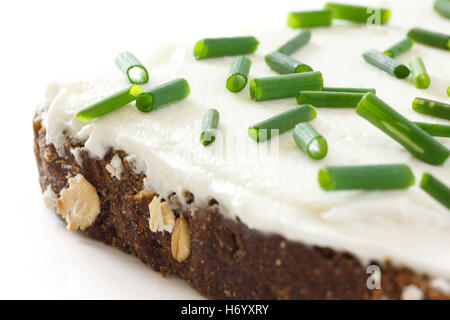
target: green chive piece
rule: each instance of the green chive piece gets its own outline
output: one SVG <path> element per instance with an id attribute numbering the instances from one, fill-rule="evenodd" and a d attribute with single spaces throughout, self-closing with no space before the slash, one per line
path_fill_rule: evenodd
<path id="1" fill-rule="evenodd" d="M 291 55 L 309 42 L 311 37 L 311 32 L 308 30 L 303 30 L 296 36 L 291 39 L 278 49 L 277 51 L 282 53 L 286 55 Z"/>
<path id="2" fill-rule="evenodd" d="M 382 190 L 405 189 L 411 186 L 415 183 L 415 178 L 413 173 L 409 166 L 402 164 L 387 164 L 383 165 L 344 166 L 329 167 L 325 167 L 320 170 L 318 175 L 319 183 L 322 189 L 327 191 L 348 190 Z"/>
<path id="3" fill-rule="evenodd" d="M 373 24 L 382 25 L 386 24 L 390 21 L 391 12 L 389 9 L 377 8 L 372 8 L 361 6 L 350 5 L 335 3 L 326 3 L 325 8 L 333 11 L 333 18 L 335 19 L 346 20 L 358 23 L 369 23 Z M 373 21 L 370 19 L 373 18 Z"/>
<path id="4" fill-rule="evenodd" d="M 450 98 L 450 85 L 447 89 L 447 94 Z"/>
<path id="5" fill-rule="evenodd" d="M 253 79 L 250 83 L 250 92 L 251 98 L 255 101 L 259 101 L 284 98 L 291 97 L 295 97 L 298 92 L 302 90 L 307 90 L 311 91 L 316 90 L 320 91 L 323 87 L 323 78 L 321 72 L 316 71 L 314 72 L 307 72 L 260 78 Z"/>
<path id="6" fill-rule="evenodd" d="M 183 99 L 188 96 L 190 92 L 190 88 L 189 84 L 185 79 L 181 78 L 176 79 L 168 82 L 142 93 L 137 97 L 136 102 L 136 106 L 140 111 L 144 112 L 148 112 L 156 110 L 161 108 L 167 105 L 177 101 Z"/>
<path id="7" fill-rule="evenodd" d="M 408 32 L 407 37 L 417 42 L 430 46 L 443 49 L 450 50 L 450 36 L 442 33 L 435 32 L 420 28 L 413 28 Z"/>
<path id="8" fill-rule="evenodd" d="M 356 108 L 359 103 L 365 94 L 363 93 L 338 92 L 318 91 L 300 91 L 296 97 L 298 104 L 310 104 L 316 107 L 346 108 Z"/>
<path id="9" fill-rule="evenodd" d="M 326 27 L 331 26 L 332 22 L 332 12 L 329 10 L 318 10 L 314 11 L 307 11 L 293 12 L 289 13 L 287 23 L 289 27 L 294 28 L 303 28 L 322 27 Z"/>
<path id="10" fill-rule="evenodd" d="M 413 41 L 411 41 L 411 40 L 407 38 L 397 43 L 385 51 L 384 50 L 384 54 L 392 58 L 394 58 L 406 52 L 411 49 L 413 45 Z"/>
<path id="11" fill-rule="evenodd" d="M 129 81 L 133 84 L 140 84 L 147 83 L 149 79 L 148 73 L 146 69 L 139 61 L 134 55 L 129 52 L 121 52 L 116 56 L 115 61 L 116 64 L 123 73 L 128 77 Z"/>
<path id="12" fill-rule="evenodd" d="M 412 103 L 412 107 L 414 111 L 419 113 L 437 117 L 446 119 L 450 121 L 450 105 L 445 103 L 431 100 L 423 98 L 415 98 Z"/>
<path id="13" fill-rule="evenodd" d="M 226 88 L 231 92 L 235 93 L 240 91 L 246 86 L 249 72 L 251 64 L 251 60 L 244 56 L 239 56 L 233 59 L 230 69 L 226 83 Z"/>
<path id="14" fill-rule="evenodd" d="M 440 15 L 449 19 L 450 19 L 450 1 L 448 0 L 436 0 L 434 4 L 434 8 Z"/>
<path id="15" fill-rule="evenodd" d="M 434 8 L 440 15 L 449 19 L 450 19 L 450 1 L 448 0 L 436 0 L 434 4 Z"/>
<path id="16" fill-rule="evenodd" d="M 267 65 L 273 70 L 281 74 L 288 74 L 295 73 L 310 72 L 314 70 L 311 67 L 303 63 L 299 62 L 291 57 L 282 53 L 275 51 L 265 56 L 265 60 Z"/>
<path id="17" fill-rule="evenodd" d="M 370 50 L 363 54 L 363 58 L 369 63 L 378 68 L 396 77 L 396 78 L 403 79 L 409 76 L 410 71 L 407 67 L 396 60 L 387 56 L 384 54 L 375 50 Z"/>
<path id="18" fill-rule="evenodd" d="M 385 103 L 372 93 L 368 93 L 362 98 L 355 112 L 370 122 L 406 148 L 411 153 L 425 162 L 435 165 L 440 165 L 446 161 L 450 154 L 449 150 L 430 135 L 411 122 Z"/>
<path id="19" fill-rule="evenodd" d="M 420 185 L 422 189 L 448 209 L 450 209 L 450 188 L 445 185 L 440 181 L 430 174 L 425 172 L 422 177 L 421 183 Z"/>
<path id="20" fill-rule="evenodd" d="M 197 42 L 194 48 L 194 57 L 198 60 L 203 59 L 220 57 L 227 56 L 232 56 L 248 54 L 255 52 L 259 44 L 259 42 L 255 37 L 251 36 L 247 36 L 245 37 L 214 38 L 203 39 Z"/>
<path id="21" fill-rule="evenodd" d="M 325 87 L 321 90 L 323 91 L 332 92 L 339 92 L 358 93 L 368 93 L 370 92 L 376 94 L 376 89 L 372 88 L 355 88 L 337 87 Z"/>
<path id="22" fill-rule="evenodd" d="M 297 124 L 294 130 L 293 136 L 296 144 L 298 148 L 305 152 L 311 158 L 315 160 L 323 159 L 326 155 L 328 149 L 326 141 L 309 123 L 305 122 Z"/>
<path id="23" fill-rule="evenodd" d="M 427 123 L 419 122 L 414 122 L 415 124 L 428 133 L 433 136 L 442 137 L 449 137 L 450 139 L 450 125 L 436 124 Z"/>
<path id="24" fill-rule="evenodd" d="M 298 123 L 303 122 L 309 121 L 316 118 L 317 114 L 315 109 L 309 105 L 299 105 L 301 106 L 296 106 L 284 112 L 249 127 L 248 131 L 249 137 L 257 142 L 263 141 L 270 140 L 273 134 L 281 134 L 295 127 Z"/>
<path id="25" fill-rule="evenodd" d="M 430 85 L 430 79 L 429 75 L 428 75 L 424 64 L 422 59 L 419 57 L 415 57 L 411 59 L 409 64 L 411 69 L 414 82 L 414 84 L 417 88 L 421 89 L 425 89 L 429 87 Z"/>
<path id="26" fill-rule="evenodd" d="M 200 140 L 203 145 L 207 146 L 215 141 L 215 137 L 216 131 L 218 127 L 220 117 L 219 112 L 215 109 L 208 109 L 203 118 L 202 123 L 202 131 L 200 136 Z"/>
<path id="27" fill-rule="evenodd" d="M 77 113 L 76 117 L 82 121 L 86 122 L 104 115 L 114 111 L 122 107 L 135 100 L 138 95 L 144 91 L 140 86 L 136 85 L 131 85 L 131 86 L 108 97 L 100 101 L 82 109 Z"/>

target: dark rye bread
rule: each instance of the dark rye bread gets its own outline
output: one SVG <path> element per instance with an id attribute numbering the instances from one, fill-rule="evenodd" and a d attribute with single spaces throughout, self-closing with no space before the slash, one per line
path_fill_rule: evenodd
<path id="1" fill-rule="evenodd" d="M 68 185 L 68 178 L 81 173 L 96 189 L 101 202 L 101 212 L 94 224 L 83 231 L 87 236 L 113 246 L 136 257 L 164 275 L 175 274 L 188 281 L 191 286 L 208 298 L 221 299 L 399 299 L 405 286 L 413 284 L 422 290 L 425 299 L 441 299 L 450 298 L 430 286 L 427 276 L 417 274 L 405 268 L 395 268 L 386 261 L 382 263 L 381 289 L 368 290 L 367 285 L 368 274 L 357 258 L 346 252 L 337 252 L 330 248 L 311 246 L 289 241 L 278 235 L 269 235 L 250 229 L 241 222 L 224 218 L 220 213 L 216 202 L 212 201 L 207 208 L 186 207 L 175 209 L 175 216 L 183 215 L 188 222 L 191 241 L 191 250 L 188 258 L 182 262 L 175 261 L 171 252 L 171 234 L 167 232 L 152 232 L 149 228 L 149 204 L 156 193 L 142 193 L 144 175 L 134 173 L 130 164 L 124 159 L 126 155 L 123 151 L 112 150 L 102 159 L 91 158 L 81 143 L 67 137 L 64 156 L 59 156 L 53 145 L 46 144 L 46 131 L 38 115 L 34 122 L 34 148 L 40 176 L 41 189 L 45 191 L 49 185 L 57 195 Z M 104 168 L 116 153 L 122 159 L 123 171 L 121 181 L 114 177 Z M 81 148 L 79 154 L 83 166 L 78 165 L 69 149 L 76 147 Z M 171 196 L 170 203 L 178 203 L 176 196 Z"/>

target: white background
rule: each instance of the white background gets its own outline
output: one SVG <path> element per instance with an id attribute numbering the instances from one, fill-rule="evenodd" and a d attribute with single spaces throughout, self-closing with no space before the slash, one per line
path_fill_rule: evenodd
<path id="1" fill-rule="evenodd" d="M 148 56 L 158 49 L 158 43 L 197 40 L 204 37 L 240 34 L 253 29 L 284 28 L 288 11 L 321 6 L 321 1 L 298 0 L 294 1 L 150 1 L 89 1 L 79 0 L 75 1 L 0 1 L 0 100 L 1 118 L 0 195 L 1 203 L 0 240 L 0 298 L 103 298 L 168 299 L 201 298 L 182 281 L 172 277 L 165 279 L 136 259 L 104 245 L 90 240 L 79 234 L 69 234 L 60 220 L 43 206 L 33 152 L 32 131 L 32 119 L 35 108 L 43 99 L 46 85 L 54 79 L 79 78 L 100 73 L 110 68 L 116 53 L 122 50 L 132 51 L 138 56 Z M 366 4 L 385 5 L 389 1 L 352 1 Z"/>

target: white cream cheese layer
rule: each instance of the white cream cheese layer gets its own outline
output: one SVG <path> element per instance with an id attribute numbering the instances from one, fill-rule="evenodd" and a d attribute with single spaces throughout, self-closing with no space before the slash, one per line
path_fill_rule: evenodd
<path id="1" fill-rule="evenodd" d="M 257 144 L 247 136 L 247 127 L 296 105 L 295 98 L 262 102 L 251 102 L 247 86 L 241 93 L 235 94 L 226 91 L 225 82 L 232 57 L 195 61 L 192 52 L 194 42 L 177 48 L 161 48 L 161 60 L 147 64 L 150 76 L 149 88 L 179 77 L 187 79 L 191 86 L 191 94 L 187 99 L 151 113 L 141 113 L 132 104 L 89 123 L 83 123 L 75 117 L 77 110 L 129 85 L 125 78 L 50 84 L 47 94 L 52 103 L 44 116 L 48 141 L 60 148 L 65 140 L 63 131 L 76 138 L 87 139 L 86 146 L 94 156 L 103 157 L 109 148 L 122 149 L 135 158 L 138 167 L 146 173 L 150 187 L 165 196 L 174 191 L 180 194 L 184 189 L 194 193 L 196 205 L 203 205 L 212 197 L 218 201 L 224 215 L 238 218 L 250 227 L 264 232 L 280 234 L 291 240 L 349 251 L 365 261 L 389 258 L 396 264 L 450 280 L 450 212 L 415 185 L 407 190 L 379 192 L 324 192 L 319 188 L 317 176 L 320 168 L 327 165 L 345 165 L 403 163 L 410 165 L 419 181 L 423 172 L 430 172 L 450 186 L 450 162 L 438 167 L 429 165 L 415 158 L 399 144 L 356 114 L 354 110 L 317 109 L 318 117 L 310 123 L 328 140 L 329 154 L 322 161 L 313 161 L 296 147 L 291 132 L 286 133 L 268 143 Z M 398 80 L 364 62 L 360 54 L 371 48 L 383 50 L 403 38 L 410 25 L 408 21 L 396 20 L 394 15 L 392 24 L 385 28 L 369 29 L 365 26 L 338 25 L 330 29 L 313 29 L 312 42 L 292 56 L 322 72 L 326 86 L 375 87 L 379 97 L 411 120 L 438 123 L 447 121 L 416 114 L 411 110 L 411 101 L 418 96 L 449 102 L 445 94 L 450 78 L 450 53 L 416 44 L 413 51 L 398 58 L 406 64 L 414 54 L 422 57 L 432 78 L 431 87 L 426 91 L 416 89 L 410 80 Z M 250 78 L 274 75 L 264 63 L 264 54 L 277 48 L 297 32 L 286 28 L 267 33 L 253 33 L 261 42 L 257 54 L 251 55 L 252 63 Z M 220 111 L 220 133 L 215 143 L 205 148 L 199 141 L 202 116 L 209 107 Z M 450 138 L 438 140 L 450 148 Z M 447 21 L 434 25 L 441 30 Z"/>

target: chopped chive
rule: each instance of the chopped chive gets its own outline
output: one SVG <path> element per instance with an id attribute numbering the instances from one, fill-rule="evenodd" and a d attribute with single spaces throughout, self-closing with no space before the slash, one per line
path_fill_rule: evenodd
<path id="1" fill-rule="evenodd" d="M 406 52 L 411 49 L 413 45 L 413 41 L 411 41 L 411 40 L 407 38 L 395 44 L 384 52 L 384 54 L 392 58 L 394 58 L 400 55 L 401 54 Z"/>
<path id="2" fill-rule="evenodd" d="M 363 54 L 363 58 L 369 63 L 378 68 L 400 79 L 408 77 L 410 73 L 410 71 L 407 67 L 396 60 L 391 58 L 384 54 L 375 50 L 370 50 Z"/>
<path id="3" fill-rule="evenodd" d="M 356 108 L 359 103 L 365 94 L 363 93 L 337 92 L 319 91 L 300 91 L 297 95 L 296 99 L 298 104 L 310 104 L 316 107 L 348 108 Z"/>
<path id="4" fill-rule="evenodd" d="M 207 146 L 215 141 L 215 137 L 216 131 L 218 127 L 220 117 L 219 112 L 215 109 L 208 109 L 203 118 L 202 123 L 202 131 L 200 136 L 200 140 L 203 145 Z"/>
<path id="5" fill-rule="evenodd" d="M 447 89 L 447 94 L 450 98 L 450 85 Z"/>
<path id="6" fill-rule="evenodd" d="M 325 8 L 333 11 L 333 18 L 335 19 L 346 20 L 358 23 L 369 23 L 373 24 L 382 25 L 388 23 L 392 12 L 388 9 L 378 8 L 371 8 L 362 6 L 350 5 L 335 3 L 326 3 Z M 374 22 L 370 21 L 373 16 L 373 21 Z"/>
<path id="7" fill-rule="evenodd" d="M 289 56 L 279 52 L 275 51 L 265 56 L 265 60 L 267 65 L 273 70 L 281 74 L 299 73 L 306 72 L 310 72 L 314 70 L 309 66 L 296 60 Z"/>
<path id="8" fill-rule="evenodd" d="M 363 98 L 356 109 L 356 113 L 370 122 L 388 135 L 406 148 L 411 153 L 425 162 L 435 165 L 439 165 L 445 162 L 450 154 L 449 150 L 430 135 L 408 120 L 392 108 L 386 104 L 375 95 L 371 93 L 367 93 Z"/>
<path id="9" fill-rule="evenodd" d="M 244 56 L 239 56 L 233 59 L 230 69 L 226 83 L 226 88 L 231 92 L 238 92 L 242 90 L 246 85 L 248 80 L 247 80 L 251 64 L 251 60 Z"/>
<path id="10" fill-rule="evenodd" d="M 299 105 L 301 106 L 296 106 L 291 109 L 265 120 L 253 125 L 248 129 L 248 133 L 251 138 L 257 142 L 268 140 L 270 140 L 272 136 L 272 133 L 276 133 L 281 134 L 295 127 L 298 123 L 303 122 L 309 121 L 313 119 L 317 116 L 316 110 L 312 106 L 308 105 Z"/>
<path id="11" fill-rule="evenodd" d="M 376 89 L 372 88 L 355 88 L 337 87 L 325 87 L 321 90 L 323 91 L 332 92 L 340 92 L 359 93 L 368 93 L 370 92 L 376 94 Z"/>
<path id="12" fill-rule="evenodd" d="M 82 121 L 86 122 L 106 114 L 114 111 L 122 107 L 135 100 L 138 95 L 144 91 L 140 86 L 136 85 L 131 85 L 131 86 L 112 95 L 100 101 L 82 109 L 77 113 L 76 117 Z"/>
<path id="13" fill-rule="evenodd" d="M 446 18 L 450 19 L 450 1 L 448 0 L 436 0 L 434 4 L 434 9 L 441 15 Z"/>
<path id="14" fill-rule="evenodd" d="M 450 125 L 436 124 L 427 123 L 419 122 L 414 122 L 415 124 L 428 133 L 433 136 L 442 137 L 449 137 L 450 139 Z"/>
<path id="15" fill-rule="evenodd" d="M 149 79 L 148 73 L 146 69 L 137 59 L 134 55 L 129 52 L 121 52 L 116 56 L 115 61 L 116 64 L 123 73 L 128 77 L 129 81 L 133 84 L 140 84 L 147 83 Z"/>
<path id="16" fill-rule="evenodd" d="M 431 100 L 423 98 L 415 98 L 412 103 L 412 107 L 414 111 L 419 113 L 433 116 L 450 120 L 450 105 L 445 103 Z"/>
<path id="17" fill-rule="evenodd" d="M 189 95 L 190 91 L 189 83 L 183 78 L 178 78 L 151 89 L 147 91 L 142 93 L 137 97 L 136 102 L 136 106 L 140 111 L 145 112 L 149 112 L 154 110 L 159 109 L 169 104 L 177 101 L 183 99 Z"/>
<path id="18" fill-rule="evenodd" d="M 294 129 L 293 137 L 298 148 L 307 153 L 309 157 L 315 160 L 323 159 L 326 155 L 328 150 L 327 145 L 326 139 L 319 134 L 309 123 L 305 122 L 296 125 Z"/>
<path id="19" fill-rule="evenodd" d="M 332 12 L 329 10 L 318 10 L 314 11 L 307 11 L 291 12 L 288 16 L 288 20 L 287 24 L 292 28 L 301 28 L 322 27 L 326 27 L 331 26 L 332 22 Z"/>
<path id="20" fill-rule="evenodd" d="M 253 79 L 250 83 L 250 95 L 253 100 L 259 101 L 284 98 L 291 97 L 295 97 L 298 92 L 302 90 L 321 90 L 323 87 L 323 80 L 321 72 L 315 71 L 317 72 L 308 72 L 282 75 L 278 76 L 259 78 Z"/>
<path id="21" fill-rule="evenodd" d="M 318 175 L 319 183 L 322 189 L 327 191 L 348 190 L 382 190 L 405 189 L 411 186 L 415 183 L 415 178 L 413 173 L 409 166 L 402 164 L 387 164 L 383 165 L 344 166 L 329 167 L 325 167 L 320 170 Z"/>
<path id="22" fill-rule="evenodd" d="M 442 33 L 435 32 L 420 28 L 413 28 L 408 32 L 407 37 L 415 41 L 426 45 L 443 49 L 450 50 L 450 36 Z"/>
<path id="23" fill-rule="evenodd" d="M 410 60 L 410 66 L 415 86 L 420 89 L 425 89 L 429 87 L 430 85 L 430 79 L 422 59 L 419 57 L 415 57 Z"/>
<path id="24" fill-rule="evenodd" d="M 421 183 L 420 185 L 422 189 L 448 209 L 450 209 L 450 188 L 445 185 L 440 181 L 430 174 L 425 172 L 422 177 Z"/>
<path id="25" fill-rule="evenodd" d="M 303 30 L 296 36 L 291 39 L 278 49 L 277 51 L 282 53 L 286 55 L 290 55 L 292 54 L 308 43 L 311 37 L 311 32 L 308 30 Z"/>
<path id="26" fill-rule="evenodd" d="M 249 54 L 255 52 L 259 44 L 258 40 L 252 36 L 248 36 L 246 37 L 240 37 L 218 38 L 211 38 L 203 39 L 197 42 L 194 48 L 194 56 L 197 60 L 211 58 L 227 56 L 231 56 Z"/>

